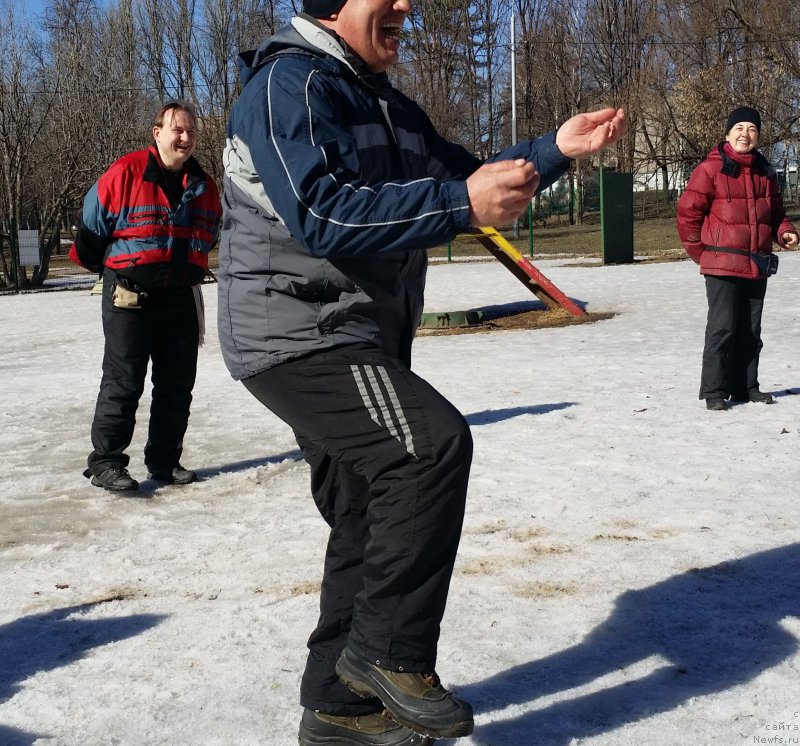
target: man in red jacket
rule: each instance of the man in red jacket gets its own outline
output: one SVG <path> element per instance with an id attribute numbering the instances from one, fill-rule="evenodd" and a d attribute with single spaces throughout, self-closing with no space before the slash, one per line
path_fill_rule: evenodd
<path id="1" fill-rule="evenodd" d="M 727 400 L 773 403 L 772 395 L 760 391 L 758 379 L 759 354 L 762 348 L 761 319 L 768 277 L 777 270 L 777 256 L 772 254 L 773 241 L 786 249 L 798 246 L 798 233 L 786 216 L 776 174 L 766 158 L 756 149 L 761 134 L 761 118 L 758 111 L 746 105 L 733 109 L 727 119 L 725 140 L 713 148 L 692 174 L 677 207 L 677 224 L 679 236 L 690 257 L 698 264 L 705 279 L 709 307 L 703 356 L 700 395 L 709 410 L 727 410 Z"/>
<path id="2" fill-rule="evenodd" d="M 69 255 L 74 261 L 103 275 L 102 315 L 105 340 L 102 379 L 91 432 L 93 449 L 84 474 L 94 485 L 114 492 L 137 491 L 138 483 L 127 471 L 129 456 L 124 452 L 133 437 L 136 409 L 144 388 L 148 364 L 151 360 L 153 389 L 148 435 L 144 456 L 149 478 L 168 483 L 186 484 L 196 480 L 196 473 L 180 465 L 183 437 L 187 428 L 203 320 L 203 303 L 199 286 L 208 270 L 208 254 L 216 238 L 222 208 L 217 187 L 192 156 L 196 143 L 196 118 L 192 108 L 184 102 L 173 102 L 163 107 L 154 120 L 152 147 L 129 154 L 114 162 L 85 196 L 79 230 Z"/>

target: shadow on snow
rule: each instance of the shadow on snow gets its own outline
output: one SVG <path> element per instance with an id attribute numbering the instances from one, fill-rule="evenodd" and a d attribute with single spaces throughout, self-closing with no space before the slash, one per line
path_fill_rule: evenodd
<path id="1" fill-rule="evenodd" d="M 578 645 L 500 673 L 484 681 L 459 688 L 459 694 L 474 704 L 476 713 L 487 713 L 513 705 L 524 705 L 544 697 L 581 686 L 657 655 L 666 661 L 650 673 L 586 694 L 565 699 L 505 720 L 500 719 L 476 728 L 473 742 L 487 746 L 536 743 L 558 746 L 614 729 L 675 708 L 695 697 L 715 693 L 747 682 L 798 652 L 798 640 L 778 623 L 787 616 L 800 617 L 800 544 L 793 544 L 712 566 L 695 569 L 646 588 L 625 592 L 617 600 L 613 613 Z"/>
<path id="2" fill-rule="evenodd" d="M 68 665 L 80 659 L 90 649 L 138 635 L 160 623 L 166 617 L 162 615 L 144 614 L 102 619 L 87 619 L 82 616 L 104 601 L 72 606 L 23 617 L 0 627 L 0 703 L 7 701 L 21 689 L 20 683 L 37 673 Z M 5 746 L 30 744 L 40 737 L 0 724 L 0 742 Z"/>
<path id="3" fill-rule="evenodd" d="M 467 422 L 471 427 L 482 425 L 491 424 L 523 415 L 529 414 L 534 415 L 540 415 L 559 410 L 575 406 L 576 402 L 561 402 L 549 404 L 534 405 L 476 412 L 465 416 Z"/>

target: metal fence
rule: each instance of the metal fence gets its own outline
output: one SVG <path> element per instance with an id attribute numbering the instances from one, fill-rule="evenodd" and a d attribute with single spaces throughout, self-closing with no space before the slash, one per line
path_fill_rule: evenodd
<path id="1" fill-rule="evenodd" d="M 586 212 L 580 225 L 570 225 L 568 215 L 562 212 L 535 216 L 531 210 L 529 216 L 523 216 L 516 226 L 506 226 L 500 231 L 519 252 L 534 259 L 558 258 L 600 260 L 603 254 L 600 212 Z M 31 242 L 20 242 L 18 258 L 13 255 L 13 242 L 6 233 L 0 244 L 0 269 L 6 269 L 0 277 L 0 293 L 66 289 L 92 288 L 98 277 L 71 262 L 68 257 L 72 236 L 63 236 L 57 251 L 50 258 L 48 273 L 43 283 L 28 285 L 34 266 L 39 262 L 37 249 L 32 248 L 33 236 L 22 236 Z M 633 208 L 634 261 L 668 261 L 686 258 L 675 227 L 675 194 L 649 193 L 634 193 Z M 458 237 L 449 244 L 428 250 L 433 261 L 467 260 L 490 256 L 475 239 L 467 235 Z M 786 203 L 787 215 L 800 227 L 800 201 Z M 209 257 L 209 281 L 213 281 L 218 265 L 218 251 L 215 247 Z M 17 260 L 23 282 L 2 282 L 9 276 Z"/>
<path id="2" fill-rule="evenodd" d="M 561 258 L 599 260 L 603 255 L 603 229 L 600 210 L 592 210 L 584 213 L 580 224 L 570 225 L 568 213 L 554 212 L 542 215 L 531 212 L 521 218 L 516 227 L 509 226 L 502 229 L 502 233 L 521 253 L 534 259 Z M 651 192 L 634 195 L 632 209 L 634 260 L 675 260 L 686 256 L 677 234 L 674 196 Z M 482 252 L 476 241 L 468 236 L 460 236 L 447 246 L 431 250 L 430 255 L 439 260 L 451 260 L 465 259 Z"/>

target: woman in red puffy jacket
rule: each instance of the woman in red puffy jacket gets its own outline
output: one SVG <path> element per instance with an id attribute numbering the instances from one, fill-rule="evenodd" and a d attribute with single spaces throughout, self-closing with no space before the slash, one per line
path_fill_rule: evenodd
<path id="1" fill-rule="evenodd" d="M 774 241 L 787 249 L 798 245 L 798 232 L 786 217 L 776 173 L 766 159 L 757 149 L 761 127 L 761 116 L 754 108 L 744 106 L 734 109 L 728 116 L 725 141 L 716 146 L 693 172 L 677 206 L 677 224 L 679 236 L 689 256 L 698 264 L 705 279 L 709 307 L 703 356 L 700 395 L 710 410 L 727 409 L 726 400 L 773 403 L 772 395 L 759 390 L 758 365 L 761 347 L 761 318 L 768 277 L 777 270 L 777 257 L 771 253 Z"/>

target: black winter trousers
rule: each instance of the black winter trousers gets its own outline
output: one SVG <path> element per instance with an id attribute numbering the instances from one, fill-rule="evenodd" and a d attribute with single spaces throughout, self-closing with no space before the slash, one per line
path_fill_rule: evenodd
<path id="1" fill-rule="evenodd" d="M 144 389 L 148 365 L 151 360 L 152 399 L 147 441 L 143 458 L 148 469 L 170 469 L 178 464 L 187 427 L 197 366 L 199 335 L 198 313 L 192 287 L 150 291 L 139 309 L 118 308 L 113 305 L 114 272 L 106 270 L 103 279 L 102 315 L 105 340 L 102 376 L 91 432 L 93 450 L 88 459 L 88 468 L 94 475 L 113 465 L 127 466 L 130 458 L 124 452 L 132 440 L 138 403 Z"/>
<path id="2" fill-rule="evenodd" d="M 355 654 L 394 671 L 431 672 L 435 668 L 440 628 L 461 533 L 472 450 L 471 433 L 462 415 L 441 395 L 398 360 L 376 349 L 348 347 L 285 363 L 243 381 L 250 392 L 291 427 L 311 469 L 311 492 L 318 508 L 330 527 L 321 591 L 319 623 L 308 641 L 309 653 L 301 687 L 302 706 L 340 715 L 358 715 L 383 709 L 377 700 L 360 699 L 338 680 L 334 665 L 345 646 Z"/>
<path id="3" fill-rule="evenodd" d="M 761 322 L 767 279 L 752 280 L 742 278 L 705 275 L 708 304 L 708 312 L 701 378 L 700 399 L 725 398 L 729 396 L 746 401 L 748 392 L 759 388 L 758 375 L 759 356 L 763 345 L 761 338 Z"/>

